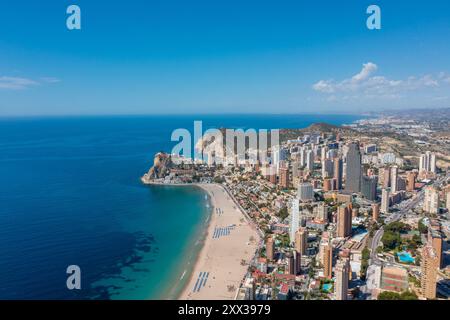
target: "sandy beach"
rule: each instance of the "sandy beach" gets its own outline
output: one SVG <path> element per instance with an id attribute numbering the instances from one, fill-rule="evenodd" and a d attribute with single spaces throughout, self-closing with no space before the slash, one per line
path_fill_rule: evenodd
<path id="1" fill-rule="evenodd" d="M 203 247 L 194 266 L 191 276 L 178 299 L 204 299 L 208 300 L 223 299 L 234 299 L 239 286 L 247 271 L 249 261 L 253 258 L 259 239 L 256 229 L 249 224 L 244 215 L 236 205 L 222 186 L 215 184 L 196 184 L 207 191 L 210 196 L 213 207 L 212 213 Z M 244 259 L 245 264 L 241 264 Z"/>

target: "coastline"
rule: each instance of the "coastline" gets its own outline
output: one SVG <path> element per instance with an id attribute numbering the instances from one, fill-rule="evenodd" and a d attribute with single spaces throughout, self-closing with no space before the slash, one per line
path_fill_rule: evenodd
<path id="1" fill-rule="evenodd" d="M 178 299 L 185 300 L 197 300 L 234 299 L 241 283 L 247 272 L 248 264 L 253 258 L 260 239 L 258 233 L 249 223 L 242 212 L 235 204 L 223 186 L 216 184 L 198 184 L 191 184 L 202 188 L 210 197 L 213 210 L 206 229 L 206 235 L 202 247 L 187 281 Z M 231 227 L 229 231 L 225 231 L 227 227 Z M 244 260 L 245 264 L 240 263 Z"/>
<path id="2" fill-rule="evenodd" d="M 234 201 L 223 186 L 215 183 L 206 184 L 200 183 L 179 183 L 179 184 L 144 181 L 144 183 L 152 185 L 181 186 L 193 186 L 201 188 L 208 196 L 211 207 L 209 219 L 205 223 L 205 229 L 200 232 L 195 241 L 200 243 L 201 248 L 195 254 L 192 265 L 185 265 L 181 271 L 183 279 L 179 279 L 177 284 L 173 285 L 169 292 L 179 300 L 208 300 L 225 299 L 230 300 L 235 298 L 240 285 L 248 270 L 248 264 L 253 259 L 261 239 L 257 229 L 247 218 L 242 210 Z"/>

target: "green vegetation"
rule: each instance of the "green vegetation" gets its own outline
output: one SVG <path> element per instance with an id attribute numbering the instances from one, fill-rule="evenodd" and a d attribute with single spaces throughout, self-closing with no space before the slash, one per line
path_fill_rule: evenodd
<path id="1" fill-rule="evenodd" d="M 369 264 L 370 255 L 370 251 L 366 246 L 362 251 L 362 258 L 361 263 L 360 278 L 363 280 L 367 279 L 366 278 L 366 274 Z"/>
<path id="2" fill-rule="evenodd" d="M 278 236 L 278 240 L 280 241 L 280 245 L 281 247 L 285 247 L 285 248 L 290 246 L 290 242 L 289 235 L 287 234 L 282 234 Z"/>
<path id="3" fill-rule="evenodd" d="M 423 217 L 420 221 L 419 219 L 418 225 L 418 229 L 421 234 L 423 234 L 427 233 L 428 229 L 423 222 Z"/>
<path id="4" fill-rule="evenodd" d="M 288 217 L 289 215 L 287 207 L 283 207 L 283 208 L 279 210 L 276 214 L 276 216 L 282 220 L 282 221 Z"/>
<path id="5" fill-rule="evenodd" d="M 379 294 L 381 295 L 378 296 L 378 300 L 418 300 L 418 299 L 417 295 L 413 292 L 406 291 L 399 294 L 400 293 L 386 291 Z"/>
<path id="6" fill-rule="evenodd" d="M 215 177 L 214 177 L 213 181 L 216 183 L 224 183 L 225 181 L 226 180 L 222 177 L 217 176 Z"/>
<path id="7" fill-rule="evenodd" d="M 407 243 L 403 243 L 401 237 L 401 233 L 406 233 L 410 230 L 409 226 L 401 222 L 392 222 L 385 227 L 384 233 L 381 239 L 385 251 L 389 251 L 398 248 L 403 244 L 409 245 Z"/>

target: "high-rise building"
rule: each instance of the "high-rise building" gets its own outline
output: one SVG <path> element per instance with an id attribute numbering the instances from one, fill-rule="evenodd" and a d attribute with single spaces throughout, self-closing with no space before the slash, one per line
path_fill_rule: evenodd
<path id="1" fill-rule="evenodd" d="M 446 194 L 446 206 L 447 210 L 449 210 L 450 212 L 450 187 L 447 187 L 445 194 Z"/>
<path id="2" fill-rule="evenodd" d="M 302 227 L 296 232 L 295 239 L 295 248 L 298 253 L 302 255 L 306 255 L 307 250 L 308 236 L 308 232 L 306 228 Z"/>
<path id="3" fill-rule="evenodd" d="M 446 193 L 446 206 L 447 210 L 449 210 L 450 212 L 450 188 L 447 188 Z"/>
<path id="4" fill-rule="evenodd" d="M 348 298 L 349 271 L 350 266 L 348 258 L 342 258 L 336 263 L 335 272 L 336 281 L 335 286 L 335 294 L 336 300 L 347 300 Z"/>
<path id="5" fill-rule="evenodd" d="M 436 253 L 434 249 L 431 245 L 427 244 L 427 245 L 423 247 L 422 253 L 421 270 L 421 286 L 422 296 L 427 299 L 432 299 L 436 298 L 437 274 L 437 267 L 438 261 Z"/>
<path id="6" fill-rule="evenodd" d="M 442 249 L 443 241 L 440 232 L 437 231 L 432 229 L 429 229 L 428 236 L 428 243 L 432 246 L 435 251 L 437 259 L 437 267 L 439 268 L 443 268 Z"/>
<path id="7" fill-rule="evenodd" d="M 377 222 L 379 218 L 380 206 L 380 204 L 378 203 L 374 203 L 371 205 L 372 211 L 372 220 L 375 222 Z"/>
<path id="8" fill-rule="evenodd" d="M 313 150 L 308 150 L 306 153 L 306 169 L 310 171 L 313 171 L 314 167 L 314 155 Z"/>
<path id="9" fill-rule="evenodd" d="M 327 223 L 328 221 L 328 206 L 324 204 L 326 203 L 321 202 L 315 209 L 316 211 L 315 217 L 319 220 L 323 221 Z"/>
<path id="10" fill-rule="evenodd" d="M 338 207 L 337 218 L 337 237 L 345 238 L 351 235 L 352 223 L 352 215 L 351 210 L 348 206 L 342 205 Z"/>
<path id="11" fill-rule="evenodd" d="M 301 269 L 301 254 L 295 250 L 294 250 L 292 254 L 293 254 L 294 260 L 294 274 L 296 275 L 300 273 Z"/>
<path id="12" fill-rule="evenodd" d="M 285 189 L 289 188 L 289 169 L 286 167 L 280 167 L 279 171 L 280 173 L 280 179 L 279 183 L 280 187 Z"/>
<path id="13" fill-rule="evenodd" d="M 274 260 L 275 253 L 274 242 L 273 238 L 270 235 L 266 240 L 266 255 L 268 260 Z"/>
<path id="14" fill-rule="evenodd" d="M 382 184 L 383 188 L 389 188 L 391 185 L 391 172 L 390 167 L 384 167 L 382 170 L 382 174 L 383 180 Z"/>
<path id="15" fill-rule="evenodd" d="M 409 171 L 407 175 L 407 184 L 406 191 L 411 192 L 415 190 L 415 186 L 417 175 L 417 173 L 412 171 Z"/>
<path id="16" fill-rule="evenodd" d="M 322 161 L 322 177 L 324 178 L 333 177 L 333 173 L 334 167 L 333 161 L 330 159 L 326 159 Z"/>
<path id="17" fill-rule="evenodd" d="M 398 166 L 393 166 L 391 169 L 391 192 L 395 193 L 399 191 L 398 186 Z"/>
<path id="18" fill-rule="evenodd" d="M 324 270 L 324 277 L 328 279 L 332 279 L 332 261 L 333 263 L 332 256 L 332 247 L 331 243 L 328 241 L 325 243 L 321 243 L 322 249 L 322 258 Z"/>
<path id="19" fill-rule="evenodd" d="M 333 180 L 329 178 L 325 178 L 324 180 L 323 178 L 323 191 L 325 191 L 325 192 L 333 190 Z"/>
<path id="20" fill-rule="evenodd" d="M 429 186 L 425 188 L 425 193 L 423 205 L 423 209 L 425 212 L 437 214 L 439 210 L 439 194 L 437 190 L 433 187 Z"/>
<path id="21" fill-rule="evenodd" d="M 291 243 L 295 241 L 295 234 L 299 228 L 300 224 L 299 222 L 300 218 L 299 209 L 299 202 L 297 198 L 294 198 L 291 204 L 290 231 L 290 239 Z"/>
<path id="22" fill-rule="evenodd" d="M 380 211 L 385 214 L 388 213 L 389 213 L 390 201 L 390 191 L 388 188 L 384 188 L 383 190 L 382 188 L 382 193 L 381 206 Z"/>
<path id="23" fill-rule="evenodd" d="M 288 269 L 287 267 L 288 274 L 294 275 L 296 274 L 295 265 L 295 259 L 293 254 L 291 253 L 293 252 L 288 252 L 286 256 L 288 264 Z"/>
<path id="24" fill-rule="evenodd" d="M 361 188 L 361 179 L 362 175 L 361 160 L 361 155 L 359 145 L 360 144 L 356 142 L 351 142 L 348 147 L 348 151 L 346 157 L 346 180 L 345 189 L 350 192 L 356 192 L 354 193 L 360 192 Z"/>
<path id="25" fill-rule="evenodd" d="M 298 199 L 303 202 L 309 201 L 313 200 L 314 194 L 313 187 L 311 183 L 304 182 L 299 184 L 297 192 L 298 196 Z"/>
<path id="26" fill-rule="evenodd" d="M 419 166 L 419 172 L 424 172 L 422 171 L 436 173 L 436 157 L 435 153 L 430 153 L 432 152 L 428 151 L 426 153 L 421 155 L 420 157 Z"/>
<path id="27" fill-rule="evenodd" d="M 377 191 L 378 177 L 376 176 L 366 177 L 368 176 L 363 176 L 361 186 L 361 192 L 363 196 L 367 199 L 371 201 L 375 201 L 377 198 Z"/>
<path id="28" fill-rule="evenodd" d="M 342 177 L 343 167 L 343 163 L 342 159 L 336 157 L 334 160 L 333 178 L 335 178 L 337 183 L 336 188 L 337 190 L 341 190 L 342 188 Z"/>

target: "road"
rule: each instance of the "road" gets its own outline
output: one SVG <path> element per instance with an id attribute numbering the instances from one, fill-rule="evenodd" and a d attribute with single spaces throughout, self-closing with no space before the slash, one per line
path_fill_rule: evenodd
<path id="1" fill-rule="evenodd" d="M 424 198 L 425 191 L 424 187 L 421 191 L 416 194 L 413 198 L 409 199 L 409 202 L 403 207 L 400 210 L 393 213 L 385 219 L 385 225 L 399 220 L 403 215 L 408 214 L 409 210 L 415 208 Z M 371 264 L 382 265 L 383 262 L 379 259 L 376 250 L 379 245 L 384 232 L 384 228 L 382 227 L 377 230 L 372 240 L 371 247 Z M 441 184 L 444 180 L 448 178 L 448 175 L 442 177 L 434 182 L 432 186 L 437 186 Z"/>

